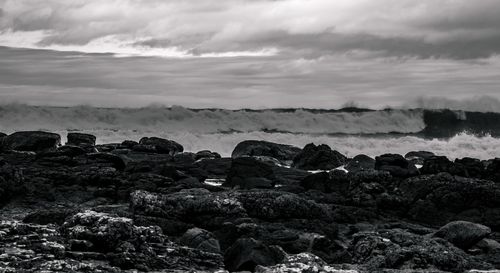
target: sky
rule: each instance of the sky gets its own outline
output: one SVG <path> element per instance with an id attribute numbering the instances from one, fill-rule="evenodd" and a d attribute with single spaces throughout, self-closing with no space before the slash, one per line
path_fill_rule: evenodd
<path id="1" fill-rule="evenodd" d="M 0 0 L 0 102 L 14 102 L 41 105 L 74 105 L 85 104 L 114 107 L 139 107 L 153 104 L 166 105 L 179 105 L 196 108 L 263 108 L 286 107 L 335 108 L 351 102 L 371 108 L 420 103 L 456 103 L 472 100 L 500 105 L 500 0 L 195 0 Z"/>

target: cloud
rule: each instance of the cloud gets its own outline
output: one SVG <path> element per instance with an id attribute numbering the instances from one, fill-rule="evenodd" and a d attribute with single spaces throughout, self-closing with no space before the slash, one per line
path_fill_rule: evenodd
<path id="1" fill-rule="evenodd" d="M 158 0 L 0 0 L 0 30 L 3 34 L 39 32 L 43 33 L 42 37 L 31 41 L 31 47 L 42 47 L 60 49 L 65 46 L 70 47 L 92 45 L 100 41 L 116 41 L 114 48 L 108 47 L 111 51 L 126 48 L 140 47 L 144 50 L 155 50 L 159 48 L 191 54 L 235 52 L 258 52 L 275 49 L 283 54 L 303 56 L 319 56 L 361 50 L 381 52 L 389 56 L 415 56 L 421 58 L 449 58 L 460 59 L 483 58 L 500 53 L 500 2 L 496 0 L 471 1 L 467 0 L 334 0 L 220 0 L 216 1 L 204 0 L 191 1 L 173 0 L 168 1 Z M 8 45 L 17 44 L 15 39 Z"/>

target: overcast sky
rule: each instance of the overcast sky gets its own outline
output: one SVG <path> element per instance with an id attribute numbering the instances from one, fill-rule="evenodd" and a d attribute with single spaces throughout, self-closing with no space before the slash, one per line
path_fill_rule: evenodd
<path id="1" fill-rule="evenodd" d="M 0 0 L 0 47 L 0 97 L 0 101 L 61 105 L 90 104 L 105 106 L 143 106 L 153 103 L 194 107 L 258 108 L 267 107 L 337 107 L 348 101 L 357 101 L 366 106 L 377 107 L 402 104 L 420 97 L 438 96 L 450 99 L 464 99 L 476 96 L 500 98 L 500 0 L 214 0 Z"/>

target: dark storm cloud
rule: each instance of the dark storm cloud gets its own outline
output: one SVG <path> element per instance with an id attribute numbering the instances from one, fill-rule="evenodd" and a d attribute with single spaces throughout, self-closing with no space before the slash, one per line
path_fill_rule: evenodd
<path id="1" fill-rule="evenodd" d="M 58 49 L 62 46 L 106 45 L 107 50 L 113 52 L 112 43 L 117 47 L 175 48 L 180 51 L 195 54 L 219 52 L 257 51 L 272 48 L 289 54 L 310 57 L 349 52 L 353 50 L 367 50 L 390 56 L 414 56 L 422 58 L 453 58 L 458 59 L 483 58 L 500 53 L 500 1 L 494 0 L 471 1 L 467 0 L 339 0 L 335 1 L 327 0 L 237 0 L 201 1 L 119 0 L 104 1 L 96 0 L 0 0 L 0 8 L 4 15 L 0 17 L 0 30 L 11 35 L 15 32 L 37 31 L 44 32 L 31 42 L 34 46 Z M 17 38 L 23 40 L 25 46 L 29 43 L 17 35 L 4 45 L 14 46 Z"/>

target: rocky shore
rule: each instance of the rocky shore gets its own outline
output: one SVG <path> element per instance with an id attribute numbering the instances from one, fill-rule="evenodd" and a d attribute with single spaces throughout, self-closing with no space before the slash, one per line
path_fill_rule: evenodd
<path id="1" fill-rule="evenodd" d="M 247 141 L 237 144 L 231 158 L 224 158 L 212 151 L 185 152 L 182 145 L 173 141 L 154 137 L 96 146 L 96 136 L 71 132 L 63 146 L 59 135 L 45 132 L 19 132 L 10 135 L 0 134 L 0 272 L 266 272 L 475 272 L 500 270 L 500 159 L 482 160 L 467 158 L 453 160 L 427 152 L 416 151 L 405 155 L 387 154 L 372 158 L 363 154 L 350 159 L 326 145 L 298 147 L 260 141 Z"/>

